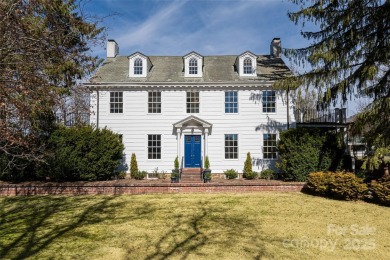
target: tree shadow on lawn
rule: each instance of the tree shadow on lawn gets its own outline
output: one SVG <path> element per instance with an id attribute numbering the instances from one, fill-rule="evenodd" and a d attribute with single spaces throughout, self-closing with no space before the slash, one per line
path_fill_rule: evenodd
<path id="1" fill-rule="evenodd" d="M 151 220 L 157 213 L 166 215 L 168 228 L 163 228 L 163 232 L 157 235 L 150 235 L 148 239 L 141 243 L 145 253 L 137 252 L 133 246 L 122 248 L 128 251 L 128 256 L 133 258 L 156 259 L 163 259 L 174 257 L 184 259 L 192 256 L 207 258 L 235 258 L 242 255 L 255 259 L 260 259 L 264 257 L 273 258 L 273 253 L 266 249 L 266 245 L 282 245 L 282 241 L 266 235 L 261 229 L 262 220 L 250 217 L 251 211 L 241 212 L 235 208 L 238 202 L 223 205 L 219 203 L 199 202 L 184 208 L 185 204 L 181 204 L 179 208 L 165 207 L 153 202 L 138 201 L 129 208 L 127 199 L 122 200 L 116 196 L 56 197 L 47 196 L 43 197 L 22 197 L 6 198 L 0 201 L 0 259 L 22 259 L 35 256 L 45 249 L 51 250 L 44 253 L 50 257 L 59 257 L 56 248 L 61 247 L 61 243 L 72 243 L 75 239 L 80 245 L 77 251 L 69 253 L 68 257 L 75 257 L 79 254 L 86 255 L 93 251 L 112 234 L 95 234 L 94 232 L 104 232 L 101 226 L 129 223 L 138 220 Z M 65 244 L 66 250 L 73 250 L 72 245 Z M 93 229 L 91 234 L 88 225 Z M 82 239 L 88 239 L 84 243 Z M 95 246 L 86 246 L 90 244 Z"/>
<path id="2" fill-rule="evenodd" d="M 222 259 L 228 255 L 239 256 L 243 254 L 253 259 L 261 259 L 265 256 L 272 258 L 272 252 L 267 252 L 264 244 L 271 243 L 282 245 L 282 240 L 272 238 L 267 236 L 259 229 L 260 225 L 257 221 L 254 224 L 253 220 L 248 220 L 240 214 L 225 214 L 227 210 L 208 205 L 204 203 L 199 203 L 198 210 L 195 214 L 186 216 L 181 214 L 171 221 L 174 225 L 156 241 L 148 241 L 145 245 L 151 253 L 142 259 L 168 259 L 172 257 L 183 259 L 187 259 L 189 256 L 194 257 Z M 240 250 L 240 253 L 235 252 L 232 250 Z M 133 253 L 128 248 L 128 254 Z M 240 245 L 239 249 L 237 246 L 238 242 Z"/>
<path id="3" fill-rule="evenodd" d="M 110 203 L 116 196 L 92 197 L 28 197 L 6 198 L 2 201 L 0 216 L 0 258 L 22 259 L 33 256 L 51 244 L 57 239 L 65 236 L 69 233 L 73 236 L 76 228 L 86 225 L 96 224 L 105 221 L 113 214 L 115 214 L 115 208 L 120 207 L 122 203 Z"/>

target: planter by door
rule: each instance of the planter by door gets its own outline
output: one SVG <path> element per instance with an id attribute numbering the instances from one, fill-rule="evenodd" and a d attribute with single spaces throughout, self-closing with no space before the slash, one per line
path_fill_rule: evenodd
<path id="1" fill-rule="evenodd" d="M 201 162 L 201 136 L 199 135 L 186 135 L 185 138 L 185 167 L 188 168 L 200 168 Z"/>
<path id="2" fill-rule="evenodd" d="M 205 183 L 210 182 L 211 178 L 211 169 L 204 169 L 203 172 L 203 179 Z"/>

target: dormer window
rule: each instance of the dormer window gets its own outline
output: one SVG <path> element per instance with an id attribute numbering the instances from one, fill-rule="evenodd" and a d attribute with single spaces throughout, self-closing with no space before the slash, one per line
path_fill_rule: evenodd
<path id="1" fill-rule="evenodd" d="M 191 58 L 189 62 L 189 74 L 195 75 L 198 74 L 198 64 L 197 59 L 193 58 Z"/>
<path id="2" fill-rule="evenodd" d="M 245 58 L 244 61 L 243 68 L 244 74 L 252 74 L 252 60 L 249 58 Z"/>
<path id="3" fill-rule="evenodd" d="M 134 75 L 142 75 L 143 69 L 142 59 L 138 58 L 137 57 L 134 61 Z"/>
<path id="4" fill-rule="evenodd" d="M 152 65 L 148 57 L 139 52 L 136 52 L 128 57 L 129 59 L 129 77 L 147 77 L 147 72 L 151 70 Z"/>
<path id="5" fill-rule="evenodd" d="M 239 74 L 239 76 L 244 77 L 250 76 L 252 77 L 256 77 L 257 75 L 256 67 L 257 61 L 257 56 L 251 52 L 247 51 L 237 57 L 237 59 L 235 65 Z"/>
<path id="6" fill-rule="evenodd" d="M 202 71 L 203 65 L 203 57 L 197 53 L 195 52 L 191 52 L 183 57 L 184 67 L 184 76 L 187 77 L 203 77 L 203 69 Z"/>

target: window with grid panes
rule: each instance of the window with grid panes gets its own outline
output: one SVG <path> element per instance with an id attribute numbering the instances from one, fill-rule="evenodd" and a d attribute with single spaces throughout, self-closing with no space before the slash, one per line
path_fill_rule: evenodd
<path id="1" fill-rule="evenodd" d="M 276 96 L 275 91 L 271 91 L 267 90 L 262 92 L 262 101 L 263 113 L 275 113 L 276 111 Z"/>
<path id="2" fill-rule="evenodd" d="M 161 92 L 157 91 L 150 91 L 152 92 L 148 92 L 148 113 L 161 113 Z"/>
<path id="3" fill-rule="evenodd" d="M 225 134 L 225 159 L 237 159 L 238 157 L 238 135 L 236 134 Z"/>
<path id="4" fill-rule="evenodd" d="M 148 159 L 161 159 L 161 135 L 148 135 Z"/>
<path id="5" fill-rule="evenodd" d="M 243 69 L 244 74 L 252 74 L 252 60 L 250 58 L 246 58 L 245 60 L 244 58 Z"/>
<path id="6" fill-rule="evenodd" d="M 194 75 L 198 74 L 198 63 L 197 59 L 193 58 L 191 60 L 190 58 L 189 65 L 189 74 L 196 74 Z"/>
<path id="7" fill-rule="evenodd" d="M 138 58 L 134 60 L 134 75 L 142 75 L 143 71 L 143 63 L 141 58 Z"/>
<path id="8" fill-rule="evenodd" d="M 275 159 L 277 158 L 276 145 L 276 134 L 263 134 L 263 158 L 266 159 Z"/>
<path id="9" fill-rule="evenodd" d="M 226 91 L 225 94 L 225 113 L 238 113 L 238 92 L 236 91 Z"/>
<path id="10" fill-rule="evenodd" d="M 199 92 L 194 92 L 190 91 L 186 93 L 186 109 L 187 113 L 199 113 Z"/>
<path id="11" fill-rule="evenodd" d="M 123 92 L 110 92 L 110 113 L 123 113 Z"/>

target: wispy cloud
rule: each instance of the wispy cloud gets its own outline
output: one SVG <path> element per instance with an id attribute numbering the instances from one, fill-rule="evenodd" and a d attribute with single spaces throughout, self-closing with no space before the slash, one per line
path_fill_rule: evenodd
<path id="1" fill-rule="evenodd" d="M 155 13 L 145 18 L 143 22 L 139 24 L 129 23 L 129 27 L 122 30 L 123 34 L 118 37 L 118 41 L 123 44 L 127 48 L 132 49 L 140 46 L 147 45 L 154 41 L 154 39 L 158 39 L 164 36 L 167 31 L 171 30 L 178 16 L 180 16 L 181 8 L 185 5 L 187 1 L 172 1 L 167 5 L 162 8 Z"/>
<path id="2" fill-rule="evenodd" d="M 111 23 L 108 29 L 108 37 L 113 38 L 119 43 L 121 55 L 128 55 L 139 50 L 148 55 L 183 55 L 193 50 L 205 55 L 232 54 L 239 54 L 247 49 L 256 53 L 269 53 L 269 44 L 273 37 L 280 37 L 287 40 L 291 43 L 296 43 L 300 36 L 298 27 L 288 20 L 287 11 L 292 5 L 284 0 L 141 0 L 137 1 L 115 0 L 107 0 L 106 5 L 110 10 L 121 14 L 115 17 L 115 23 Z"/>

